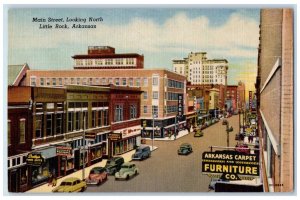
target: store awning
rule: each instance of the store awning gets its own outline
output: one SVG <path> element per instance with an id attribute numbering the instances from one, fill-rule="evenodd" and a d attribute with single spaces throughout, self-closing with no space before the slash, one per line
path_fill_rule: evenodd
<path id="1" fill-rule="evenodd" d="M 41 153 L 41 154 L 44 159 L 48 159 L 54 157 L 56 157 L 56 147 L 52 146 L 50 147 L 45 148 L 41 149 L 37 149 L 34 151 L 33 152 Z"/>

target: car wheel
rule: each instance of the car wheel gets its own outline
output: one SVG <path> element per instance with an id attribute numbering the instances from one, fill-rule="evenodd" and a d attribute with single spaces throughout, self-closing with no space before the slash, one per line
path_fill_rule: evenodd
<path id="1" fill-rule="evenodd" d="M 86 189 L 86 187 L 82 187 L 81 191 L 79 192 L 84 192 Z"/>
<path id="2" fill-rule="evenodd" d="M 136 170 L 135 173 L 136 176 L 138 174 Z"/>
<path id="3" fill-rule="evenodd" d="M 127 175 L 126 178 L 126 180 L 129 180 L 129 175 Z"/>

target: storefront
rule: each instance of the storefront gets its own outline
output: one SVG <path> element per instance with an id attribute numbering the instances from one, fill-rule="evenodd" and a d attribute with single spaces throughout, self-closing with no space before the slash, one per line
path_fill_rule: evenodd
<path id="1" fill-rule="evenodd" d="M 43 161 L 44 162 L 32 164 L 28 162 L 29 160 L 27 156 L 27 165 L 29 166 L 29 170 L 31 175 L 30 182 L 31 180 L 31 186 L 34 187 L 47 182 L 50 175 L 51 174 L 55 176 L 58 176 L 58 158 L 56 155 L 56 147 L 49 147 L 42 149 L 38 149 L 31 153 L 32 156 L 32 154 L 39 155 L 42 157 Z M 28 156 L 30 155 L 29 153 Z"/>
<path id="2" fill-rule="evenodd" d="M 111 156 L 120 155 L 130 151 L 136 148 L 137 144 L 140 144 L 141 136 L 141 126 L 136 126 L 132 127 L 114 131 L 108 135 L 109 147 L 109 155 Z"/>
<path id="3" fill-rule="evenodd" d="M 22 154 L 18 155 L 11 157 L 8 158 L 8 191 L 11 192 L 23 192 L 27 191 L 30 186 L 28 184 L 28 168 L 26 164 L 26 160 L 27 154 Z"/>

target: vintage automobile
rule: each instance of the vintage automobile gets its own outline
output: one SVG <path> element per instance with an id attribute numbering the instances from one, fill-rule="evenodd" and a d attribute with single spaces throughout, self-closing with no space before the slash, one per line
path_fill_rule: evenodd
<path id="1" fill-rule="evenodd" d="M 69 177 L 71 178 L 67 178 L 61 182 L 62 183 L 51 191 L 53 192 L 82 192 L 86 190 L 87 186 L 86 182 L 74 177 Z"/>
<path id="2" fill-rule="evenodd" d="M 194 132 L 194 137 L 202 137 L 204 135 L 202 131 L 200 130 L 202 129 L 195 129 Z"/>
<path id="3" fill-rule="evenodd" d="M 138 147 L 136 151 L 132 156 L 132 160 L 142 160 L 146 158 L 149 158 L 151 154 L 150 147 L 148 146 L 141 146 L 139 147 Z"/>
<path id="4" fill-rule="evenodd" d="M 184 144 L 181 144 L 177 152 L 178 152 L 178 155 L 186 155 L 190 154 L 193 150 L 192 151 L 192 147 L 191 145 L 187 143 L 182 143 Z"/>
<path id="5" fill-rule="evenodd" d="M 112 157 L 114 158 L 110 158 L 107 162 L 105 166 L 106 170 L 106 171 L 109 175 L 113 175 L 122 168 L 121 167 L 121 166 L 124 162 L 124 158 L 122 157 Z"/>
<path id="6" fill-rule="evenodd" d="M 101 184 L 105 181 L 107 180 L 107 176 L 108 176 L 105 168 L 101 167 L 95 167 L 91 169 L 89 175 L 86 179 L 86 183 L 89 185 L 90 184 L 100 185 Z"/>
<path id="7" fill-rule="evenodd" d="M 138 174 L 139 173 L 139 169 L 137 168 L 135 164 L 131 163 L 124 163 L 121 167 L 120 171 L 115 173 L 115 180 L 123 179 L 128 180 L 132 177 Z"/>
<path id="8" fill-rule="evenodd" d="M 250 154 L 250 150 L 247 144 L 237 144 L 235 148 L 236 151 L 241 153 Z"/>
<path id="9" fill-rule="evenodd" d="M 228 121 L 224 119 L 223 118 L 222 125 L 227 125 L 228 123 Z"/>

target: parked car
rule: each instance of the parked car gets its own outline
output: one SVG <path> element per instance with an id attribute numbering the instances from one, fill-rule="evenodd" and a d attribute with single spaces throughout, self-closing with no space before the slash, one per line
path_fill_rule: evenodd
<path id="1" fill-rule="evenodd" d="M 103 183 L 103 182 L 107 180 L 107 176 L 108 176 L 105 168 L 101 167 L 95 167 L 91 169 L 89 175 L 86 179 L 86 183 L 89 184 L 94 184 L 99 185 Z"/>
<path id="2" fill-rule="evenodd" d="M 223 118 L 222 125 L 227 125 L 228 123 L 228 121 L 224 119 Z"/>
<path id="3" fill-rule="evenodd" d="M 132 156 L 132 160 L 142 160 L 146 158 L 149 158 L 151 155 L 150 147 L 148 146 L 141 146 L 139 147 L 138 147 L 136 151 Z"/>
<path id="4" fill-rule="evenodd" d="M 82 191 L 86 190 L 87 186 L 86 182 L 74 177 L 69 177 L 71 178 L 67 178 L 61 182 L 62 183 L 51 191 L 53 192 L 84 192 Z"/>
<path id="5" fill-rule="evenodd" d="M 128 180 L 132 177 L 138 174 L 139 173 L 139 169 L 137 168 L 135 164 L 131 163 L 126 163 L 122 164 L 120 171 L 115 173 L 115 180 L 123 179 Z"/>
<path id="6" fill-rule="evenodd" d="M 215 190 L 215 187 L 216 183 L 220 183 L 229 182 L 229 180 L 224 180 L 217 178 L 212 178 L 210 183 L 209 184 L 208 188 L 210 189 L 208 190 Z"/>
<path id="7" fill-rule="evenodd" d="M 105 166 L 106 170 L 106 171 L 109 175 L 113 175 L 118 171 L 120 170 L 122 165 L 124 162 L 124 158 L 122 157 L 112 157 L 114 158 L 110 158 L 107 162 Z"/>
<path id="8" fill-rule="evenodd" d="M 200 130 L 202 129 L 196 129 L 194 132 L 194 137 L 202 137 L 204 135 L 202 131 Z"/>
<path id="9" fill-rule="evenodd" d="M 178 155 L 187 155 L 193 151 L 192 148 L 192 146 L 191 145 L 187 143 L 182 143 L 184 144 L 181 144 L 178 150 Z"/>
<path id="10" fill-rule="evenodd" d="M 250 154 L 250 150 L 247 144 L 237 144 L 235 150 L 238 152 L 243 153 Z"/>

